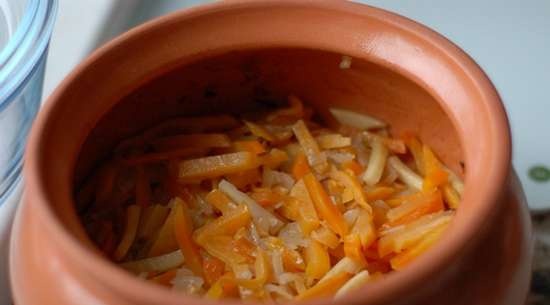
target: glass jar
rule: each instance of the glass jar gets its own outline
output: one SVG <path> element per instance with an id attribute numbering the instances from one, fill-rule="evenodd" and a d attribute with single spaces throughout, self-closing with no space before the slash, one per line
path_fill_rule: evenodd
<path id="1" fill-rule="evenodd" d="M 0 0 L 0 304 L 10 304 L 7 277 L 7 267 L 8 237 L 15 208 L 19 200 L 21 187 L 21 172 L 23 155 L 27 134 L 40 104 L 47 52 L 57 6 L 57 0 Z"/>

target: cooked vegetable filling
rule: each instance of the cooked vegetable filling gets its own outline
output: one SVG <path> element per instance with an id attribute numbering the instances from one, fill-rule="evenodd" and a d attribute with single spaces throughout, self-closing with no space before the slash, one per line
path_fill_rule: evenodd
<path id="1" fill-rule="evenodd" d="M 306 300 L 321 297 L 339 297 L 394 270 L 401 270 L 437 242 L 453 218 L 463 189 L 462 181 L 440 162 L 433 151 L 410 134 L 397 138 L 390 136 L 387 124 L 373 117 L 343 109 L 329 109 L 340 126 L 332 130 L 312 120 L 313 112 L 296 97 L 291 95 L 288 107 L 253 115 L 254 120 L 242 120 L 228 115 L 172 119 L 145 131 L 140 135 L 122 142 L 114 151 L 111 158 L 98 168 L 77 192 L 77 201 L 83 222 L 90 236 L 104 255 L 140 278 L 189 294 L 212 299 L 231 298 L 266 301 Z"/>

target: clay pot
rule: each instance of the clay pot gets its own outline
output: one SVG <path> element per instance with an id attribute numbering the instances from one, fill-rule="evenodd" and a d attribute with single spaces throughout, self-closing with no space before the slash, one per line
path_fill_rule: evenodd
<path id="1" fill-rule="evenodd" d="M 193 298 L 139 280 L 102 257 L 87 237 L 77 215 L 73 198 L 74 190 L 118 141 L 169 117 L 207 113 L 236 113 L 264 103 L 277 103 L 293 92 L 325 115 L 327 107 L 335 105 L 372 114 L 392 123 L 392 132 L 414 131 L 438 153 L 448 166 L 465 175 L 465 191 L 462 204 L 450 228 L 439 243 L 404 270 L 393 273 L 337 301 L 326 299 L 313 300 L 311 304 L 448 304 L 523 304 L 528 293 L 532 251 L 530 220 L 521 188 L 510 164 L 511 145 L 508 121 L 498 94 L 488 78 L 472 59 L 449 41 L 423 26 L 399 16 L 363 5 L 341 2 L 292 0 L 288 1 L 229 1 L 182 11 L 150 22 L 119 37 L 96 52 L 73 72 L 52 95 L 36 121 L 26 154 L 24 200 L 16 217 L 11 254 L 11 276 L 16 305 L 161 304 L 238 304 L 227 300 L 217 302 Z M 342 55 L 353 57 L 350 70 L 338 68 Z"/>

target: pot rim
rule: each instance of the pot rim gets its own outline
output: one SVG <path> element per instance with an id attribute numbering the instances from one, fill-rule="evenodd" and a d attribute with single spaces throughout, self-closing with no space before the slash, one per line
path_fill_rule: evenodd
<path id="1" fill-rule="evenodd" d="M 189 296 L 149 284 L 127 273 L 88 248 L 65 228 L 50 206 L 45 183 L 40 179 L 45 174 L 41 165 L 44 161 L 40 154 L 47 143 L 41 140 L 49 121 L 55 119 L 56 108 L 60 107 L 60 100 L 70 84 L 98 60 L 113 50 L 122 46 L 129 40 L 174 21 L 204 15 L 214 11 L 250 8 L 267 8 L 271 6 L 302 7 L 321 9 L 343 14 L 361 14 L 408 32 L 441 51 L 449 61 L 458 66 L 479 93 L 483 104 L 463 106 L 483 112 L 486 116 L 485 129 L 479 131 L 488 142 L 483 146 L 491 151 L 482 157 L 484 162 L 483 177 L 473 175 L 471 170 L 466 173 L 466 186 L 463 199 L 475 201 L 471 211 L 458 210 L 455 220 L 444 238 L 404 270 L 387 275 L 383 280 L 369 284 L 369 288 L 352 292 L 337 301 L 327 298 L 317 299 L 303 303 L 320 305 L 339 304 L 379 304 L 415 294 L 417 284 L 427 280 L 430 276 L 447 269 L 448 265 L 457 258 L 456 254 L 468 248 L 474 236 L 485 228 L 488 222 L 500 207 L 499 197 L 509 173 L 511 158 L 511 146 L 509 126 L 504 108 L 496 90 L 486 75 L 474 61 L 453 43 L 430 29 L 404 17 L 377 8 L 350 2 L 333 2 L 290 0 L 271 0 L 259 1 L 237 0 L 204 5 L 173 13 L 146 23 L 120 36 L 97 50 L 68 76 L 49 98 L 33 127 L 26 155 L 25 173 L 26 179 L 26 192 L 33 193 L 33 213 L 37 213 L 65 255 L 100 279 L 102 284 L 109 283 L 108 288 L 131 296 L 137 301 L 167 304 L 179 304 L 184 301 L 193 304 L 242 304 L 241 301 L 228 300 L 214 301 Z M 474 153 L 464 146 L 468 135 L 460 133 L 460 119 L 456 114 L 451 119 L 458 131 L 467 165 Z M 398 71 L 417 83 L 421 82 L 415 76 L 404 71 Z M 448 105 L 440 101 L 441 105 L 449 115 Z M 485 181 L 483 192 L 476 190 Z"/>

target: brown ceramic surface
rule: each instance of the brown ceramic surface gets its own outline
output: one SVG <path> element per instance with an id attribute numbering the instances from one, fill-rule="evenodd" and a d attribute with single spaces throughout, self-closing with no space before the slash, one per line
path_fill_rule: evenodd
<path id="1" fill-rule="evenodd" d="M 16 218 L 11 253 L 11 275 L 16 305 L 117 304 L 216 304 L 221 303 L 192 298 L 140 281 L 100 256 L 87 237 L 77 217 L 72 198 L 74 188 L 106 154 L 118 140 L 168 117 L 217 112 L 235 112 L 262 103 L 277 101 L 293 92 L 323 113 L 329 106 L 336 105 L 373 114 L 391 123 L 394 132 L 412 130 L 437 151 L 447 165 L 460 172 L 465 163 L 465 192 L 455 220 L 441 242 L 403 271 L 394 273 L 340 300 L 314 300 L 313 304 L 522 304 L 525 300 L 529 282 L 532 248 L 530 223 L 522 191 L 510 166 L 510 137 L 507 120 L 498 95 L 487 77 L 467 55 L 439 35 L 407 19 L 370 7 L 345 2 L 297 1 L 231 1 L 180 12 L 154 21 L 129 32 L 96 52 L 69 76 L 50 98 L 35 123 L 27 151 L 25 168 L 26 184 L 24 199 Z M 351 70 L 342 70 L 337 67 L 342 54 L 354 57 Z"/>

